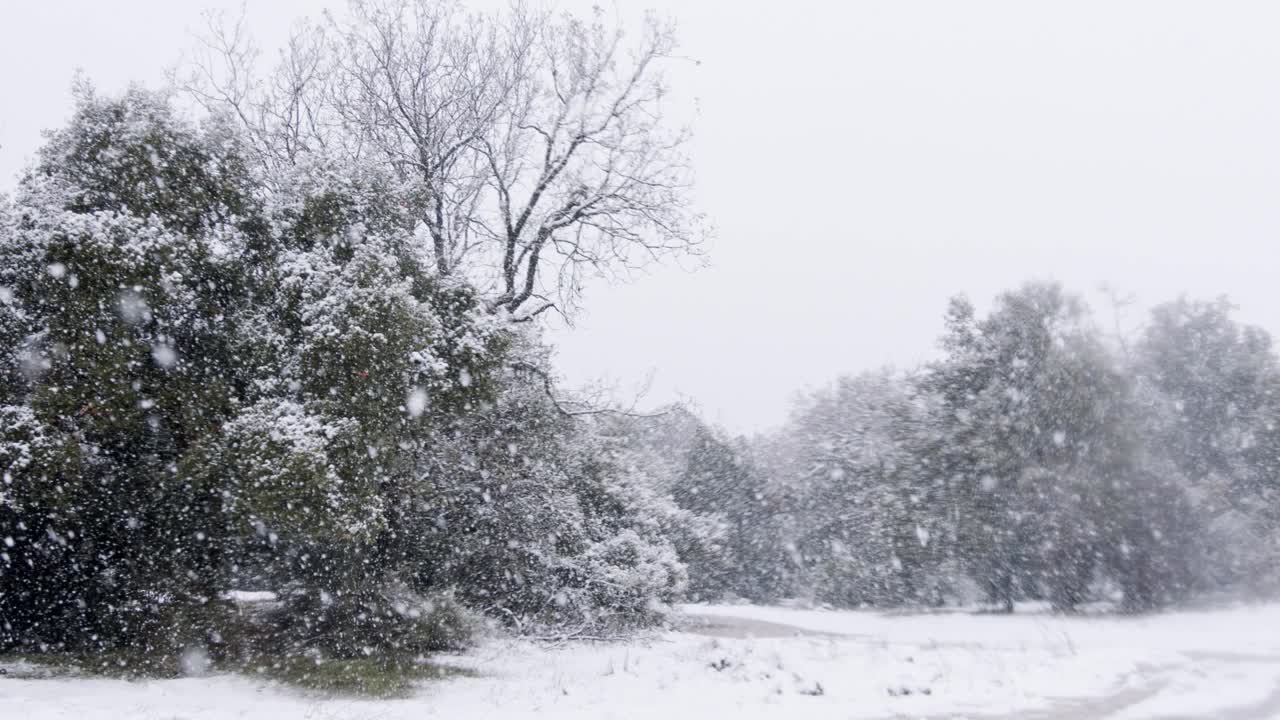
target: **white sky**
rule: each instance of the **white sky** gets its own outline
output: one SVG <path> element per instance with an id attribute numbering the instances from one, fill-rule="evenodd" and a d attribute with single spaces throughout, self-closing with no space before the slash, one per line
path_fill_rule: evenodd
<path id="1" fill-rule="evenodd" d="M 553 332 L 561 369 L 571 382 L 610 378 L 629 388 L 653 373 L 652 404 L 678 395 L 694 399 L 708 418 L 744 433 L 780 424 L 795 390 L 827 383 L 837 375 L 888 364 L 911 365 L 932 356 L 946 297 L 962 291 L 981 302 L 1028 279 L 1055 278 L 1084 293 L 1108 282 L 1149 304 L 1179 295 L 1230 295 L 1241 307 L 1241 318 L 1280 333 L 1280 73 L 1280 4 L 1264 2 L 1091 1 L 883 2 L 619 0 L 619 7 L 659 6 L 679 19 L 683 49 L 702 63 L 676 69 L 674 83 L 699 103 L 694 152 L 701 206 L 719 228 L 709 267 L 693 273 L 666 267 L 623 287 L 594 287 L 575 329 Z M 103 89 L 120 89 L 129 79 L 155 85 L 184 48 L 204 6 L 238 7 L 239 0 L 0 0 L 0 187 L 6 187 L 39 144 L 39 130 L 66 120 L 71 76 L 78 66 Z M 322 0 L 247 0 L 248 17 L 265 45 L 280 37 L 292 19 L 327 4 Z"/>

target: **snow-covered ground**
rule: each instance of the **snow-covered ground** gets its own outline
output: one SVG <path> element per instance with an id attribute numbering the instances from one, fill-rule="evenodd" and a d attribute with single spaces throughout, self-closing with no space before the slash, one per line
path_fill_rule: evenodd
<path id="1" fill-rule="evenodd" d="M 660 718 L 664 720 L 732 718 L 1002 718 L 1036 720 L 1191 718 L 1242 720 L 1280 718 L 1280 605 L 1137 618 L 1063 618 L 1044 615 L 897 615 L 734 606 L 688 606 L 688 629 L 626 644 L 583 643 L 553 647 L 509 640 L 491 640 L 473 652 L 444 661 L 477 670 L 478 676 L 426 683 L 411 699 L 379 701 L 324 697 L 234 675 L 139 682 L 100 679 L 0 680 L 0 718 L 149 719 L 392 720 L 430 718 Z"/>

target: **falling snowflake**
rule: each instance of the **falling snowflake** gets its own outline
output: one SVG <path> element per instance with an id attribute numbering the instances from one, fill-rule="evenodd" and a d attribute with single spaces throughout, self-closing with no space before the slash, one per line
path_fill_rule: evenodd
<path id="1" fill-rule="evenodd" d="M 406 403 L 406 408 L 410 416 L 414 418 L 420 417 L 426 408 L 427 400 L 427 393 L 422 387 L 415 387 L 409 394 Z"/>
<path id="2" fill-rule="evenodd" d="M 160 343 L 153 346 L 152 351 L 152 356 L 157 365 L 165 369 L 171 369 L 176 363 L 179 357 L 174 349 L 169 344 Z"/>
<path id="3" fill-rule="evenodd" d="M 119 300 L 119 311 L 122 318 L 127 322 L 136 324 L 150 319 L 150 309 L 146 302 L 135 289 L 121 294 Z"/>
<path id="4" fill-rule="evenodd" d="M 927 547 L 931 537 L 929 530 L 921 525 L 917 525 L 915 529 L 916 535 L 921 547 Z"/>

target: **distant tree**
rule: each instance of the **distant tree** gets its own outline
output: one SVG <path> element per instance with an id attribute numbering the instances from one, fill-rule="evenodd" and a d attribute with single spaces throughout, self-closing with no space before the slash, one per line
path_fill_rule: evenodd
<path id="1" fill-rule="evenodd" d="M 783 590 L 786 560 L 779 543 L 779 497 L 753 465 L 747 448 L 741 443 L 735 443 L 713 428 L 699 424 L 694 431 L 684 458 L 685 462 L 672 487 L 673 498 L 679 506 L 699 515 L 717 520 L 722 526 L 714 552 L 703 551 L 691 559 L 691 593 L 699 599 L 715 599 L 728 595 L 764 602 L 777 598 Z"/>
<path id="2" fill-rule="evenodd" d="M 888 605 L 937 601 L 936 569 L 947 537 L 939 522 L 946 516 L 938 510 L 937 492 L 919 482 L 916 425 L 921 413 L 908 383 L 892 373 L 883 372 L 839 379 L 832 388 L 815 393 L 798 403 L 785 433 L 781 460 L 772 463 L 796 492 L 790 525 L 794 534 L 792 541 L 805 571 L 796 583 L 819 600 L 841 605 Z"/>
<path id="3" fill-rule="evenodd" d="M 1197 511 L 1205 515 L 1215 533 L 1207 573 L 1214 583 L 1253 582 L 1272 573 L 1278 559 L 1275 550 L 1280 464 L 1280 369 L 1270 335 L 1260 328 L 1242 325 L 1232 318 L 1233 307 L 1226 299 L 1199 301 L 1181 299 L 1156 307 L 1135 349 L 1134 371 L 1147 391 L 1149 429 L 1159 453 L 1170 460 L 1171 471 L 1182 475 L 1193 492 Z"/>
<path id="4" fill-rule="evenodd" d="M 967 303 L 954 301 L 948 315 L 947 359 L 932 367 L 924 382 L 943 399 L 945 457 L 938 467 L 953 478 L 952 490 L 959 512 L 958 538 L 961 556 L 986 588 L 990 599 L 1010 610 L 1016 598 L 1046 596 L 1060 609 L 1070 609 L 1085 599 L 1107 543 L 1117 538 L 1106 518 L 1107 503 L 1135 482 L 1139 471 L 1136 441 L 1130 435 L 1130 393 L 1126 379 L 1102 346 L 1082 304 L 1055 285 L 1029 285 L 1001 296 L 989 317 L 978 321 Z"/>

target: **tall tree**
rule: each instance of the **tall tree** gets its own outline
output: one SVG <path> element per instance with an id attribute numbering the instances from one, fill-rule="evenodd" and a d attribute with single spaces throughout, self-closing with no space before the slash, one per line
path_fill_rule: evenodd
<path id="1" fill-rule="evenodd" d="M 701 555 L 690 566 L 694 575 L 692 589 L 696 596 L 712 599 L 727 594 L 763 602 L 777 598 L 782 591 L 786 574 L 786 557 L 779 543 L 781 498 L 754 465 L 743 443 L 735 443 L 709 427 L 700 424 L 685 456 L 686 463 L 673 488 L 674 499 L 681 506 L 701 515 L 716 518 L 724 525 L 718 556 Z"/>
<path id="2" fill-rule="evenodd" d="M 1276 479 L 1280 466 L 1280 371 L 1270 335 L 1263 329 L 1240 324 L 1232 317 L 1234 308 L 1224 297 L 1214 301 L 1192 301 L 1184 298 L 1156 307 L 1135 349 L 1135 373 L 1148 391 L 1150 430 L 1161 453 L 1171 461 L 1172 469 L 1185 477 L 1196 495 L 1198 511 L 1206 515 L 1216 535 L 1209 574 L 1221 583 L 1268 576 L 1280 558 L 1276 550 L 1277 505 L 1280 489 Z"/>
<path id="3" fill-rule="evenodd" d="M 371 159 L 396 175 L 414 198 L 413 224 L 429 246 L 440 275 L 467 274 L 485 287 L 489 307 L 525 320 L 554 308 L 566 313 L 576 304 L 585 275 L 622 273 L 658 257 L 695 251 L 703 236 L 700 218 L 690 207 L 690 171 L 683 150 L 689 134 L 664 118 L 667 94 L 661 67 L 675 57 L 673 29 L 649 15 L 633 37 L 610 25 L 599 9 L 590 17 L 558 16 L 517 3 L 499 14 L 468 13 L 452 0 L 355 0 L 345 18 L 305 27 L 290 41 L 280 66 L 262 79 L 254 67 L 255 51 L 242 26 L 212 28 L 203 56 L 182 84 L 208 108 L 226 113 L 246 128 L 263 163 L 269 166 L 297 164 L 318 151 Z"/>
<path id="4" fill-rule="evenodd" d="M 924 383 L 941 396 L 947 456 L 938 467 L 949 476 L 959 513 L 958 539 L 962 556 L 986 588 L 989 598 L 1010 610 L 1015 599 L 1047 592 L 1056 605 L 1068 609 L 1083 599 L 1100 553 L 1095 510 L 1110 487 L 1122 478 L 1130 449 L 1119 433 L 1126 417 L 1125 382 L 1102 348 L 1082 304 L 1055 285 L 1030 285 L 999 297 L 991 314 L 979 321 L 966 301 L 954 301 L 948 313 L 947 359 L 932 367 Z"/>
<path id="5" fill-rule="evenodd" d="M 52 135 L 34 169 L 22 179 L 14 205 L 0 226 L 1 345 L 13 349 L 4 354 L 0 461 L 9 500 L 0 507 L 0 530 L 8 547 L 0 564 L 0 644 L 37 643 L 86 651 L 121 642 L 142 650 L 172 650 L 184 632 L 200 635 L 201 622 L 176 623 L 178 617 L 217 593 L 221 564 L 212 529 L 220 523 L 221 498 L 194 488 L 177 471 L 183 456 L 230 417 L 249 379 L 235 360 L 239 310 L 249 299 L 253 249 L 267 239 L 254 196 L 246 192 L 247 168 L 235 137 L 220 126 L 197 129 L 174 114 L 163 98 L 134 89 L 118 100 L 101 100 L 82 87 L 71 124 Z"/>

